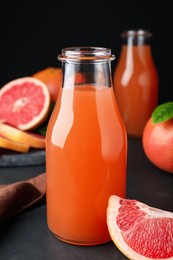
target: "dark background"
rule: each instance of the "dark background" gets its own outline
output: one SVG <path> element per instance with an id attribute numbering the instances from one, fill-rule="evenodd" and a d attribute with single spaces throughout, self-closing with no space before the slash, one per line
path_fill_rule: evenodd
<path id="1" fill-rule="evenodd" d="M 121 43 L 120 34 L 123 30 L 132 29 L 149 29 L 153 34 L 151 43 L 153 56 L 159 75 L 159 103 L 173 100 L 171 93 L 173 73 L 172 67 L 173 53 L 172 49 L 173 43 L 172 36 L 173 12 L 171 1 L 123 1 L 109 0 L 101 2 L 99 1 L 67 1 L 63 0 L 51 1 L 27 1 L 19 2 L 15 1 L 1 4 L 0 13 L 0 40 L 1 44 L 0 53 L 0 86 L 13 79 L 24 76 L 29 76 L 38 71 L 50 66 L 60 67 L 61 65 L 57 58 L 63 47 L 82 45 L 108 47 L 112 49 L 112 53 L 116 55 L 116 60 L 112 62 L 112 72 L 115 68 L 120 55 Z"/>

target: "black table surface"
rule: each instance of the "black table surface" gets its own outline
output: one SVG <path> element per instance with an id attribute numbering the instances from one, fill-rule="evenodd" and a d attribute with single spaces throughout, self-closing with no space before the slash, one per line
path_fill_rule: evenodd
<path id="1" fill-rule="evenodd" d="M 0 260 L 51 260 L 63 259 L 70 260 L 79 259 L 83 260 L 87 259 L 112 260 L 114 259 L 121 260 L 127 259 L 117 248 L 112 241 L 101 245 L 93 246 L 81 246 L 71 245 L 58 240 L 52 235 L 48 229 L 46 219 L 46 201 L 42 201 L 42 202 L 5 221 L 0 224 Z M 151 206 L 156 207 L 173 212 L 173 175 L 160 170 L 157 168 L 148 160 L 143 151 L 141 139 L 128 138 L 128 152 L 127 175 L 127 198 L 139 200 Z M 0 167 L 0 183 L 9 183 L 26 179 L 37 175 L 45 171 L 45 164 L 40 165 L 24 167 Z"/>

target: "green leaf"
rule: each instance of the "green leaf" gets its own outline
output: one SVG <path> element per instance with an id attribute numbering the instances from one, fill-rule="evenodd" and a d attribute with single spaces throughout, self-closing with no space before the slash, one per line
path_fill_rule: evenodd
<path id="1" fill-rule="evenodd" d="M 152 114 L 152 122 L 155 124 L 163 122 L 168 120 L 172 118 L 173 118 L 173 102 L 171 101 L 172 102 L 167 102 L 160 105 L 155 108 Z"/>
<path id="2" fill-rule="evenodd" d="M 48 124 L 44 125 L 41 127 L 36 129 L 35 132 L 44 136 L 46 135 L 47 125 Z"/>

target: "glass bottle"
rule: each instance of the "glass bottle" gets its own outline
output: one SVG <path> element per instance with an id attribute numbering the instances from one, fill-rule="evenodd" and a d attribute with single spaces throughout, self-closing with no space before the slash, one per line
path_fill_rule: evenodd
<path id="1" fill-rule="evenodd" d="M 58 57 L 62 64 L 63 78 L 62 87 L 48 125 L 46 136 L 46 171 L 47 179 L 46 184 L 47 218 L 48 226 L 52 233 L 58 238 L 69 243 L 81 245 L 92 245 L 104 243 L 110 240 L 106 222 L 106 212 L 108 199 L 111 194 L 116 194 L 125 198 L 126 190 L 126 168 L 127 142 L 126 131 L 115 100 L 115 96 L 113 90 L 111 74 L 111 62 L 114 58 L 110 49 L 97 47 L 73 47 L 63 49 L 61 54 Z M 76 83 L 75 79 L 78 74 L 82 75 L 81 80 Z"/>
<path id="2" fill-rule="evenodd" d="M 146 30 L 128 30 L 130 31 L 125 31 L 121 34 L 122 44 L 120 57 L 117 65 L 115 68 L 113 75 L 113 82 L 114 90 L 118 106 L 124 122 L 126 129 L 128 135 L 135 137 L 141 137 L 143 132 L 144 127 L 147 121 L 151 115 L 153 110 L 158 104 L 158 86 L 159 82 L 157 70 L 153 58 L 151 48 L 151 39 L 152 33 Z"/>

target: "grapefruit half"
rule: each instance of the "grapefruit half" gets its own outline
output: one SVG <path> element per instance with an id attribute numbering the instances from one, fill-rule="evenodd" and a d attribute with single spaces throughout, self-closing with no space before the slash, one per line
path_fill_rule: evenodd
<path id="1" fill-rule="evenodd" d="M 166 259 L 173 260 L 173 213 L 168 211 L 164 211 L 160 209 L 149 206 L 143 203 L 136 200 L 124 199 L 115 195 L 111 195 L 108 202 L 107 213 L 107 223 L 109 232 L 112 239 L 115 244 L 119 249 L 122 253 L 130 259 L 137 260 L 144 260 L 155 259 L 164 260 Z"/>
<path id="2" fill-rule="evenodd" d="M 45 84 L 41 81 L 35 78 L 31 77 L 23 77 L 11 81 L 1 87 L 0 92 L 0 121 L 4 121 L 8 124 L 22 130 L 29 130 L 34 129 L 42 123 L 46 118 L 48 114 L 50 105 L 50 95 L 48 90 Z"/>

